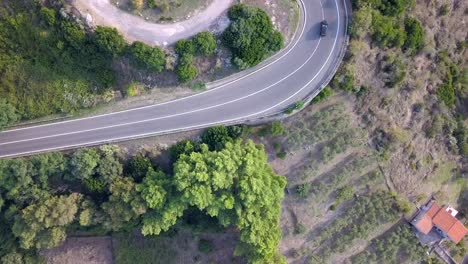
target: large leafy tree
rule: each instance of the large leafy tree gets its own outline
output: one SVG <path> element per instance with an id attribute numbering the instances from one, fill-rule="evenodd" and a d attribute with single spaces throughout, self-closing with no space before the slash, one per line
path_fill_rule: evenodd
<path id="1" fill-rule="evenodd" d="M 241 242 L 236 250 L 237 254 L 248 256 L 252 263 L 284 263 L 284 258 L 278 253 L 277 249 L 281 236 L 281 232 L 279 228 L 280 206 L 286 181 L 269 167 L 266 155 L 262 146 L 256 145 L 250 140 L 245 144 L 240 141 L 227 142 L 221 151 L 210 151 L 208 146 L 204 144 L 200 146 L 200 152 L 193 152 L 189 154 L 181 154 L 179 159 L 174 166 L 174 175 L 172 181 L 161 174 L 150 176 L 154 179 L 150 182 L 145 178 L 142 193 L 154 193 L 150 196 L 144 195 L 145 200 L 155 208 L 159 208 L 144 216 L 142 234 L 158 234 L 172 226 L 188 207 L 195 207 L 218 219 L 223 226 L 236 225 L 241 233 Z"/>
<path id="2" fill-rule="evenodd" d="M 73 193 L 67 196 L 54 196 L 44 200 L 41 200 L 28 206 L 22 210 L 20 214 L 16 216 L 12 229 L 14 235 L 19 239 L 20 245 L 23 249 L 38 248 L 50 248 L 59 245 L 66 237 L 66 226 L 73 222 L 78 211 L 78 207 L 82 198 L 81 194 Z"/>
<path id="3" fill-rule="evenodd" d="M 117 179 L 111 184 L 110 189 L 111 194 L 109 197 L 109 201 L 103 204 L 102 207 L 104 211 L 109 217 L 109 221 L 105 222 L 106 227 L 113 230 L 118 230 L 126 226 L 132 226 L 139 217 L 141 215 L 146 212 L 147 208 L 146 204 L 142 197 L 137 193 L 136 186 L 132 178 L 128 177 L 122 177 Z"/>

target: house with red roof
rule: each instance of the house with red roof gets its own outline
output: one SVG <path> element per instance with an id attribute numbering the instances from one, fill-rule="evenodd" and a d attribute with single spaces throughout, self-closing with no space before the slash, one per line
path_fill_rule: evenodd
<path id="1" fill-rule="evenodd" d="M 449 206 L 440 207 L 435 200 L 431 199 L 428 203 L 421 207 L 415 217 L 412 219 L 411 224 L 420 232 L 426 235 L 437 233 L 443 238 L 447 238 L 456 243 L 460 242 L 463 238 L 468 232 L 468 230 L 456 217 L 458 211 L 453 208 Z"/>

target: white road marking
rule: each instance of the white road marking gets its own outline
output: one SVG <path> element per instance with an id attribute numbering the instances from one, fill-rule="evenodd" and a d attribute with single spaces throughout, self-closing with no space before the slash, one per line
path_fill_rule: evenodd
<path id="1" fill-rule="evenodd" d="M 292 72 L 278 81 L 262 89 L 250 94 L 222 103 L 203 108 L 197 109 L 176 114 L 158 117 L 136 121 L 101 127 L 83 130 L 52 135 L 26 139 L 1 143 L 0 142 L 0 146 L 4 145 L 8 145 L 18 143 L 50 138 L 83 133 L 101 130 L 118 127 L 138 124 L 143 123 L 164 119 L 190 114 L 203 111 L 222 106 L 236 102 L 250 97 L 262 92 L 266 91 L 287 79 L 303 68 L 313 57 L 318 49 L 320 45 L 321 40 L 320 38 L 313 52 L 303 64 Z M 323 10 L 322 8 L 322 17 L 324 17 Z"/>
<path id="2" fill-rule="evenodd" d="M 199 93 L 185 97 L 165 102 L 130 109 L 104 114 L 74 119 L 58 122 L 26 127 L 8 130 L 0 131 L 0 134 L 8 133 L 17 131 L 49 126 L 73 122 L 90 119 L 93 119 L 101 117 L 108 116 L 150 108 L 151 108 L 175 102 L 181 101 L 198 96 L 213 92 L 222 88 L 226 86 L 240 81 L 246 78 L 275 64 L 280 60 L 287 56 L 297 45 L 304 34 L 307 21 L 307 11 L 303 0 L 300 1 L 303 7 L 304 13 L 304 22 L 299 36 L 294 43 L 292 42 L 287 45 L 284 50 L 288 50 L 284 54 L 267 64 L 253 71 L 234 80 L 225 83 L 215 87 L 215 88 Z M 290 45 L 293 44 L 293 46 L 289 48 Z"/>
<path id="3" fill-rule="evenodd" d="M 274 106 L 260 112 L 255 113 L 250 115 L 227 120 L 224 120 L 216 122 L 208 123 L 180 128 L 155 132 L 146 133 L 130 136 L 119 137 L 110 139 L 88 142 L 84 144 L 76 144 L 57 147 L 38 150 L 25 152 L 6 155 L 0 156 L 0 158 L 10 157 L 24 155 L 41 152 L 44 152 L 52 150 L 58 150 L 71 148 L 79 146 L 87 146 L 94 145 L 105 142 L 118 141 L 122 140 L 135 138 L 139 138 L 147 136 L 173 132 L 178 131 L 182 131 L 199 128 L 205 127 L 218 124 L 233 122 L 241 120 L 244 120 L 249 117 L 261 114 L 270 110 L 280 105 L 289 100 L 293 97 L 299 93 L 304 89 L 318 76 L 330 59 L 334 49 L 335 49 L 340 29 L 340 13 L 338 4 L 336 0 L 335 1 L 335 5 L 337 9 L 338 19 L 338 28 L 336 33 L 333 47 L 328 56 L 326 62 L 322 66 L 318 73 L 305 85 L 298 91 L 291 96 L 279 103 Z M 347 8 L 345 0 L 343 0 L 344 3 L 346 16 L 348 15 Z M 306 13 L 306 9 L 305 5 L 302 0 L 300 0 L 303 5 L 304 9 L 304 13 Z M 323 6 L 322 9 L 322 17 L 324 17 L 323 10 Z M 313 55 L 308 58 L 308 62 Z M 314 54 L 317 49 L 318 45 L 314 51 Z M 299 67 L 302 68 L 305 63 Z M 307 21 L 305 16 L 305 22 Z M 321 0 L 320 2 L 322 7 Z M 265 90 L 265 88 L 261 90 Z M 257 91 L 257 93 L 261 91 Z M 320 44 L 320 38 L 319 41 Z"/>

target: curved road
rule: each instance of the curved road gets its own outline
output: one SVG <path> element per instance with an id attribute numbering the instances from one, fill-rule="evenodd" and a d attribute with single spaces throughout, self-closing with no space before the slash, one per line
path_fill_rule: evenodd
<path id="1" fill-rule="evenodd" d="M 232 81 L 225 82 L 210 90 L 191 96 L 168 102 L 114 113 L 6 131 L 0 133 L 0 158 L 29 155 L 34 153 L 73 148 L 81 146 L 94 145 L 166 133 L 206 127 L 218 124 L 233 124 L 257 119 L 280 112 L 293 103 L 313 94 L 317 94 L 322 86 L 329 78 L 335 68 L 340 62 L 340 54 L 346 42 L 348 11 L 345 0 L 305 0 L 303 4 L 303 20 L 295 38 L 287 48 L 277 55 L 274 60 L 247 74 Z M 319 38 L 320 23 L 325 18 L 329 24 L 327 37 Z"/>
<path id="2" fill-rule="evenodd" d="M 83 14 L 90 13 L 94 19 L 97 19 L 96 24 L 114 27 L 118 29 L 127 39 L 132 42 L 137 40 L 145 42 L 151 45 L 164 45 L 174 43 L 178 40 L 184 38 L 188 38 L 199 32 L 208 29 L 231 5 L 233 0 L 215 0 L 205 9 L 189 19 L 179 22 L 168 24 L 158 24 L 149 22 L 140 17 L 128 13 L 111 4 L 109 0 L 74 0 L 73 5 L 79 9 Z"/>

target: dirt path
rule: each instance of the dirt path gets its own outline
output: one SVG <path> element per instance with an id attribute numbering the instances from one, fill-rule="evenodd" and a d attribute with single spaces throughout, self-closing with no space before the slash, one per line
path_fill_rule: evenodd
<path id="1" fill-rule="evenodd" d="M 180 39 L 189 37 L 201 31 L 214 27 L 218 30 L 224 29 L 228 24 L 227 18 L 224 19 L 220 18 L 230 6 L 233 0 L 215 0 L 205 9 L 187 20 L 170 24 L 156 24 L 147 21 L 143 18 L 129 14 L 115 6 L 111 4 L 109 0 L 74 0 L 72 3 L 92 25 L 101 25 L 115 27 L 131 42 L 138 40 L 143 41 L 151 45 L 167 45 L 175 42 Z"/>

